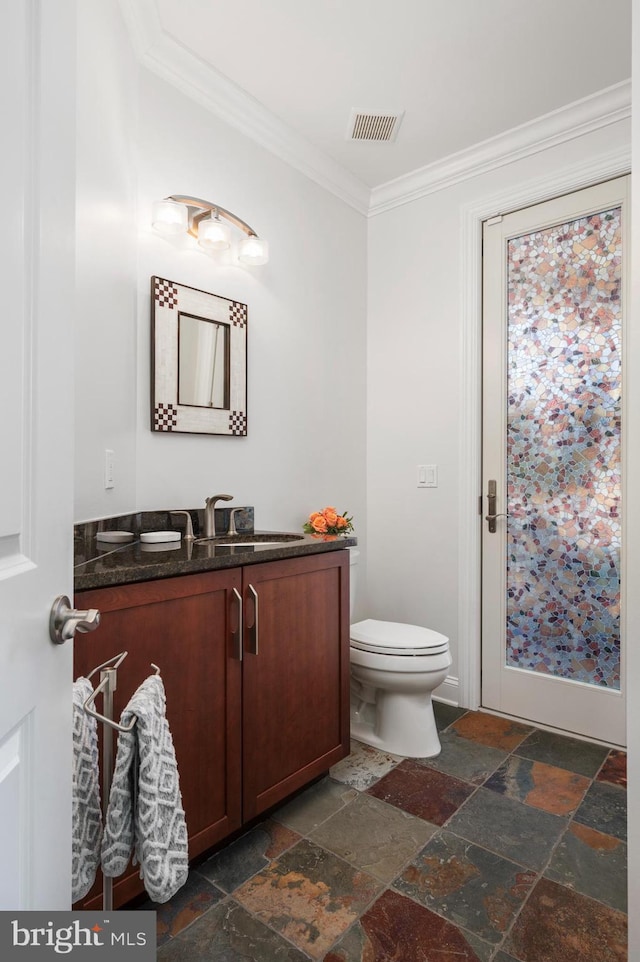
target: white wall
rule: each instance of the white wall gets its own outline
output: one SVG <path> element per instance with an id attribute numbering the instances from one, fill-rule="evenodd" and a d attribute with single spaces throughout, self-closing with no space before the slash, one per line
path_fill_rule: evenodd
<path id="1" fill-rule="evenodd" d="M 202 506 L 207 496 L 228 491 L 237 504 L 254 504 L 257 527 L 299 530 L 309 512 L 329 504 L 353 512 L 359 535 L 365 535 L 365 424 L 366 218 L 144 69 L 134 68 L 115 0 L 98 0 L 81 9 L 80 127 L 84 130 L 79 146 L 79 285 L 77 473 L 76 521 L 126 510 Z M 151 433 L 149 420 L 150 326 L 149 279 L 153 274 L 248 303 L 248 436 L 244 438 Z M 171 244 L 150 230 L 151 202 L 175 192 L 203 197 L 237 213 L 270 241 L 271 263 L 254 270 L 221 265 L 191 246 Z M 114 492 L 104 492 L 102 472 L 104 447 L 115 449 L 117 480 Z M 87 43 L 90 31 L 102 38 L 99 45 Z M 134 170 L 138 174 L 134 192 L 130 186 Z"/>
<path id="2" fill-rule="evenodd" d="M 369 230 L 368 295 L 368 450 L 367 473 L 368 513 L 368 589 L 371 617 L 412 621 L 440 630 L 451 639 L 454 678 L 461 674 L 458 659 L 460 587 L 466 560 L 459 557 L 461 468 L 460 443 L 463 420 L 461 401 L 465 351 L 462 306 L 465 210 L 510 188 L 519 190 L 566 171 L 588 156 L 607 155 L 629 143 L 629 123 L 622 122 L 590 135 L 466 181 L 371 218 Z M 438 464 L 439 486 L 435 489 L 416 488 L 416 465 Z M 464 524 L 478 526 L 476 504 L 471 500 Z"/>
<path id="3" fill-rule="evenodd" d="M 139 185 L 139 330 L 137 483 L 139 507 L 203 505 L 206 496 L 228 491 L 237 503 L 255 505 L 257 527 L 299 529 L 309 512 L 328 503 L 353 511 L 364 534 L 366 220 L 360 215 L 150 73 L 140 72 Z M 156 434 L 149 431 L 149 277 L 154 274 L 248 303 L 248 437 L 242 438 Z M 186 249 L 170 244 L 149 229 L 150 208 L 154 199 L 177 193 L 203 197 L 237 213 L 270 241 L 270 264 L 250 270 L 235 266 L 222 266 L 191 243 Z"/>
<path id="4" fill-rule="evenodd" d="M 135 171 L 136 88 L 137 68 L 117 3 L 85 0 L 77 5 L 78 33 L 77 137 L 77 216 L 75 368 L 76 415 L 75 442 L 75 521 L 122 513 L 135 506 L 136 382 L 136 296 Z M 104 449 L 114 449 L 116 488 L 104 489 Z"/>

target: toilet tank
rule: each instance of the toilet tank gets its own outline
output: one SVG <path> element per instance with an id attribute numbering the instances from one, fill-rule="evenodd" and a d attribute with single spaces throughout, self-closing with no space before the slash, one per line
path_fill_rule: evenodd
<path id="1" fill-rule="evenodd" d="M 348 549 L 350 557 L 350 621 L 353 621 L 354 615 L 357 581 L 357 568 L 360 551 L 354 547 L 349 547 Z"/>

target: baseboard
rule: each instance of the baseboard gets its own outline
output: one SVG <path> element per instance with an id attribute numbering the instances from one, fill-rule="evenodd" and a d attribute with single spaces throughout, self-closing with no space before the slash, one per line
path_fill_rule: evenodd
<path id="1" fill-rule="evenodd" d="M 448 675 L 444 682 L 434 691 L 433 698 L 438 701 L 457 707 L 459 704 L 459 681 L 457 677 Z"/>

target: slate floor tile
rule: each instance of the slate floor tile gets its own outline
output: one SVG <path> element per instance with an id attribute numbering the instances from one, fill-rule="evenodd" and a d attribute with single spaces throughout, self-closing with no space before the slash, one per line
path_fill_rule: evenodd
<path id="1" fill-rule="evenodd" d="M 307 834 L 357 796 L 357 791 L 341 783 L 330 778 L 325 778 L 294 798 L 291 802 L 276 810 L 272 817 L 277 821 L 302 835 Z"/>
<path id="2" fill-rule="evenodd" d="M 531 734 L 517 748 L 515 754 L 574 772 L 591 778 L 596 774 L 609 751 L 606 747 L 546 731 L 536 730 Z"/>
<path id="3" fill-rule="evenodd" d="M 507 756 L 506 751 L 486 746 L 461 736 L 454 730 L 444 732 L 439 736 L 442 748 L 441 754 L 433 758 L 414 760 L 418 763 L 447 773 L 475 785 L 480 785 L 503 763 Z"/>
<path id="4" fill-rule="evenodd" d="M 521 865 L 540 871 L 546 863 L 554 846 L 567 825 L 566 819 L 526 806 L 520 802 L 502 796 L 485 788 L 480 788 L 450 821 L 447 826 L 449 831 Z"/>
<path id="5" fill-rule="evenodd" d="M 368 790 L 369 794 L 437 825 L 443 825 L 475 790 L 473 786 L 451 776 L 427 767 L 414 760 L 405 760 Z"/>
<path id="6" fill-rule="evenodd" d="M 577 822 L 622 840 L 626 840 L 626 817 L 627 813 L 626 798 L 626 791 L 621 787 L 603 782 L 595 781 L 588 790 L 582 803 L 576 812 L 574 818 Z"/>
<path id="7" fill-rule="evenodd" d="M 330 774 L 333 779 L 346 784 L 360 791 L 364 791 L 397 765 L 401 761 L 402 757 L 383 752 L 376 748 L 357 741 L 351 740 L 351 753 L 330 769 Z"/>
<path id="8" fill-rule="evenodd" d="M 516 755 L 512 755 L 485 783 L 485 788 L 556 815 L 570 815 L 577 809 L 590 785 L 591 779 L 563 769 Z"/>
<path id="9" fill-rule="evenodd" d="M 329 948 L 353 923 L 380 891 L 382 883 L 365 873 L 354 868 L 333 854 L 304 839 L 235 891 L 234 896 L 250 913 L 275 930 L 314 959 L 322 958 Z"/>
<path id="10" fill-rule="evenodd" d="M 166 904 L 146 902 L 138 907 L 157 911 L 159 962 L 467 962 L 626 962 L 626 753 L 517 724 L 501 718 L 433 702 L 443 751 L 433 759 L 403 759 L 353 741 L 350 756 L 332 768 L 330 776 L 315 784 L 263 822 L 192 870 L 186 885 Z"/>
<path id="11" fill-rule="evenodd" d="M 486 962 L 486 954 L 479 954 L 469 938 L 451 923 L 415 902 L 388 889 L 365 913 L 361 918 L 324 957 L 324 962 L 435 962 Z"/>
<path id="12" fill-rule="evenodd" d="M 160 949 L 157 955 L 159 962 L 212 962 L 216 960 L 227 962 L 308 962 L 308 957 L 293 946 L 278 934 L 253 917 L 233 901 L 228 900 L 207 912 L 198 923 Z"/>
<path id="13" fill-rule="evenodd" d="M 198 872 L 225 892 L 229 893 L 268 864 L 271 859 L 276 857 L 299 841 L 301 836 L 285 826 L 269 819 L 265 821 L 240 838 L 230 844 L 197 867 Z"/>
<path id="14" fill-rule="evenodd" d="M 626 752 L 617 750 L 611 750 L 602 768 L 597 776 L 597 780 L 613 783 L 626 788 L 627 784 L 627 756 Z"/>
<path id="15" fill-rule="evenodd" d="M 537 874 L 480 847 L 469 843 L 445 830 L 437 834 L 395 881 L 394 888 L 426 906 L 455 924 L 476 934 L 486 941 L 496 944 L 500 942 L 537 878 Z"/>
<path id="16" fill-rule="evenodd" d="M 606 835 L 573 821 L 558 846 L 546 871 L 545 876 L 623 912 L 627 912 L 627 847 L 624 842 L 610 835 Z"/>
<path id="17" fill-rule="evenodd" d="M 432 824 L 368 795 L 363 794 L 325 822 L 309 836 L 312 841 L 338 855 L 356 867 L 383 881 L 390 882 L 411 857 L 421 849 L 437 828 Z"/>
<path id="18" fill-rule="evenodd" d="M 203 877 L 194 872 L 190 872 L 186 883 L 169 901 L 159 904 L 148 900 L 137 907 L 141 910 L 152 910 L 156 911 L 157 927 L 157 947 L 161 946 L 188 926 L 219 902 L 224 896 L 222 892 Z"/>
<path id="19" fill-rule="evenodd" d="M 469 712 L 452 724 L 451 728 L 464 737 L 484 745 L 510 752 L 514 750 L 532 731 L 531 727 L 496 716 L 480 712 Z"/>
<path id="20" fill-rule="evenodd" d="M 465 930 L 460 931 L 469 945 L 475 952 L 480 962 L 493 962 L 495 946 L 490 943 L 484 941 L 474 934 Z"/>
<path id="21" fill-rule="evenodd" d="M 455 721 L 463 715 L 467 713 L 467 709 L 461 708 L 434 700 L 432 701 L 436 726 L 439 732 L 443 731 Z"/>
<path id="22" fill-rule="evenodd" d="M 521 962 L 623 962 L 627 962 L 627 924 L 625 915 L 543 877 L 537 884 L 516 920 L 503 948 Z"/>

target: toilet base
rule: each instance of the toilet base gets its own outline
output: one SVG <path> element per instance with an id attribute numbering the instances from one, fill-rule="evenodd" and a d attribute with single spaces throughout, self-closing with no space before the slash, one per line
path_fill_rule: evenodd
<path id="1" fill-rule="evenodd" d="M 377 689 L 375 704 L 362 700 L 352 690 L 351 703 L 351 737 L 388 753 L 416 758 L 432 758 L 440 753 L 441 747 L 432 706 L 431 693 L 400 693 Z"/>

